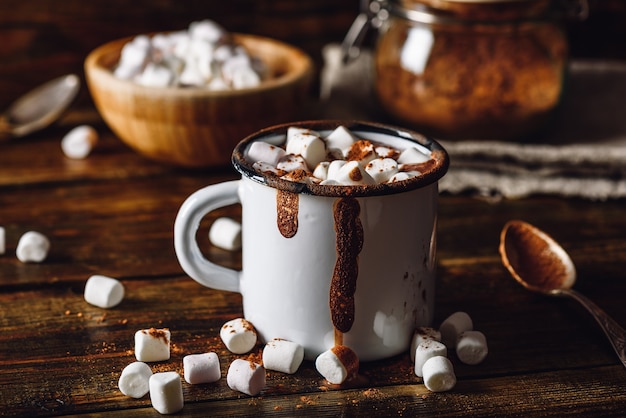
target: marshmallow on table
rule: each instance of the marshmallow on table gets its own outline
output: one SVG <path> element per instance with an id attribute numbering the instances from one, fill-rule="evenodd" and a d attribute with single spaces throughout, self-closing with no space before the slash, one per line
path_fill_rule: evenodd
<path id="1" fill-rule="evenodd" d="M 414 369 L 415 373 L 418 377 L 423 377 L 423 367 L 427 360 L 433 357 L 440 356 L 447 357 L 447 350 L 446 346 L 442 343 L 438 341 L 432 340 L 427 340 L 418 344 L 415 351 Z"/>
<path id="2" fill-rule="evenodd" d="M 135 356 L 138 361 L 150 362 L 164 361 L 170 359 L 170 330 L 166 328 L 162 329 L 151 328 L 139 330 L 135 333 Z"/>
<path id="3" fill-rule="evenodd" d="M 50 247 L 50 240 L 44 235 L 35 231 L 29 231 L 22 235 L 19 240 L 16 251 L 16 255 L 19 260 L 25 263 L 30 262 L 38 263 L 44 261 L 48 254 Z"/>
<path id="4" fill-rule="evenodd" d="M 82 159 L 88 156 L 98 141 L 98 133 L 93 127 L 86 125 L 80 125 L 69 131 L 63 138 L 61 142 L 62 150 L 67 157 L 74 159 Z"/>
<path id="5" fill-rule="evenodd" d="M 212 352 L 208 353 L 187 355 L 183 358 L 184 378 L 186 382 L 190 384 L 211 383 L 221 379 L 221 372 L 219 359 L 216 353 Z"/>
<path id="6" fill-rule="evenodd" d="M 231 251 L 235 251 L 241 249 L 241 224 L 233 219 L 225 217 L 221 217 L 214 221 L 209 231 L 209 238 L 212 244 L 220 248 Z"/>
<path id="7" fill-rule="evenodd" d="M 435 356 L 427 359 L 422 368 L 423 377 L 424 383 L 427 389 L 433 392 L 439 392 L 451 390 L 456 384 L 457 379 L 452 364 L 448 358 L 444 356 Z"/>
<path id="8" fill-rule="evenodd" d="M 266 375 L 265 368 L 259 364 L 243 359 L 235 359 L 229 367 L 227 374 L 227 384 L 231 389 L 253 396 L 259 394 L 266 384 Z"/>
<path id="9" fill-rule="evenodd" d="M 6 235 L 5 228 L 1 226 L 0 227 L 0 255 L 5 254 L 6 250 Z"/>
<path id="10" fill-rule="evenodd" d="M 334 347 L 320 354 L 315 361 L 315 366 L 317 370 L 329 383 L 339 385 L 348 379 L 357 375 L 359 367 L 359 360 L 357 355 L 348 346 L 334 346 Z"/>
<path id="11" fill-rule="evenodd" d="M 452 314 L 441 323 L 439 330 L 441 333 L 441 340 L 447 347 L 454 348 L 456 347 L 457 339 L 462 332 L 468 331 L 473 329 L 473 322 L 470 316 L 465 312 L 460 311 Z"/>
<path id="12" fill-rule="evenodd" d="M 278 146 L 262 141 L 256 141 L 251 143 L 247 150 L 246 157 L 247 160 L 253 162 L 263 162 L 275 166 L 286 154 L 285 150 Z"/>
<path id="13" fill-rule="evenodd" d="M 263 350 L 262 358 L 264 367 L 268 370 L 272 370 L 290 374 L 295 373 L 303 361 L 304 355 L 304 350 L 302 346 L 294 342 L 281 339 L 275 339 L 268 342 L 267 343 Z"/>
<path id="14" fill-rule="evenodd" d="M 149 366 L 145 363 L 137 361 L 129 364 L 123 369 L 118 382 L 118 387 L 124 395 L 134 398 L 140 398 L 146 395 L 149 391 L 149 380 L 153 373 Z"/>
<path id="15" fill-rule="evenodd" d="M 256 331 L 251 323 L 245 319 L 241 318 L 236 318 L 225 323 L 220 330 L 220 336 L 229 351 L 235 354 L 243 354 L 249 352 L 257 344 L 257 335 Z"/>
<path id="16" fill-rule="evenodd" d="M 153 374 L 149 379 L 149 387 L 150 397 L 153 408 L 162 414 L 173 414 L 183 409 L 184 405 L 184 401 L 181 378 L 177 372 L 169 371 L 171 372 L 162 372 Z"/>
<path id="17" fill-rule="evenodd" d="M 113 278 L 100 275 L 93 275 L 87 280 L 84 291 L 84 300 L 91 304 L 103 308 L 110 308 L 116 306 L 123 300 L 125 292 L 124 287 L 121 282 Z"/>
<path id="18" fill-rule="evenodd" d="M 480 363 L 484 360 L 488 353 L 488 348 L 485 336 L 482 332 L 471 330 L 460 333 L 456 345 L 456 354 L 460 361 L 469 365 L 475 365 Z"/>
<path id="19" fill-rule="evenodd" d="M 415 351 L 418 345 L 423 342 L 433 340 L 441 342 L 441 333 L 437 329 L 430 327 L 418 327 L 415 332 L 412 338 L 410 352 L 410 357 L 412 362 L 416 361 L 415 360 Z"/>

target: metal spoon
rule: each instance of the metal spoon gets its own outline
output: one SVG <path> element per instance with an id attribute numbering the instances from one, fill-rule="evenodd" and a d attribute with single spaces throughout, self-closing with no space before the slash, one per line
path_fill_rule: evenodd
<path id="1" fill-rule="evenodd" d="M 0 140 L 24 136 L 46 127 L 59 118 L 76 96 L 80 88 L 80 80 L 77 75 L 71 74 L 57 78 L 37 87 L 15 101 L 0 117 Z"/>
<path id="2" fill-rule="evenodd" d="M 574 265 L 570 257 L 560 245 L 544 232 L 526 222 L 515 220 L 507 223 L 501 232 L 499 250 L 504 265 L 515 279 L 529 290 L 555 296 L 567 296 L 577 301 L 591 313 L 610 341 L 622 364 L 626 367 L 626 331 L 591 300 L 571 288 L 576 281 L 576 273 Z"/>

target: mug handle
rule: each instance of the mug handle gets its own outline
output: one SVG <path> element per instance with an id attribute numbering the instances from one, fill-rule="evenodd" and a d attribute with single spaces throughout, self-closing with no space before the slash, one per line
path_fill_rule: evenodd
<path id="1" fill-rule="evenodd" d="M 236 203 L 240 203 L 238 192 L 240 180 L 235 180 L 207 186 L 195 192 L 187 198 L 179 210 L 174 225 L 174 241 L 175 253 L 182 268 L 189 276 L 201 284 L 214 289 L 227 291 L 240 292 L 240 272 L 235 270 L 218 265 L 206 259 L 199 248 L 196 238 L 196 233 L 204 216 L 213 210 Z"/>

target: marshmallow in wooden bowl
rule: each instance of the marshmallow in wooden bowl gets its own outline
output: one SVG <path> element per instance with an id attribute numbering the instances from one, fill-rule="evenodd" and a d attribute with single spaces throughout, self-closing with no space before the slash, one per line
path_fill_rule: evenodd
<path id="1" fill-rule="evenodd" d="M 112 41 L 97 48 L 89 54 L 85 61 L 85 73 L 87 84 L 95 105 L 105 122 L 117 136 L 134 150 L 147 157 L 167 164 L 195 168 L 225 167 L 230 165 L 232 151 L 238 142 L 250 134 L 266 127 L 298 118 L 309 97 L 309 87 L 313 78 L 313 61 L 303 50 L 277 40 L 250 34 L 226 32 L 215 22 L 202 21 L 192 23 L 187 30 L 170 33 L 144 34 Z"/>

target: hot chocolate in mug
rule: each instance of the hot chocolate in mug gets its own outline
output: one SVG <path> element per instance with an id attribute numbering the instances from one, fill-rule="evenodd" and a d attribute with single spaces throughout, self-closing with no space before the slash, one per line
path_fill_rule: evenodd
<path id="1" fill-rule="evenodd" d="M 304 347 L 306 359 L 311 359 L 336 345 L 349 346 L 363 362 L 386 358 L 408 350 L 415 327 L 431 325 L 433 317 L 435 286 L 435 266 L 438 181 L 446 172 L 449 161 L 447 153 L 438 143 L 415 132 L 378 124 L 340 121 L 308 121 L 275 126 L 251 135 L 239 143 L 233 153 L 233 165 L 241 174 L 241 179 L 208 186 L 192 194 L 181 206 L 175 222 L 175 251 L 183 270 L 196 281 L 211 288 L 242 293 L 244 317 L 253 324 L 262 342 L 278 338 L 297 342 Z M 342 124 L 357 137 L 402 150 L 413 146 L 430 158 L 419 167 L 419 175 L 403 181 L 367 186 L 348 186 L 301 183 L 258 172 L 246 158 L 248 148 L 253 141 L 265 141 L 276 145 L 284 142 L 288 128 L 293 126 L 311 129 L 325 136 Z M 239 202 L 242 209 L 242 270 L 238 271 L 215 264 L 204 257 L 196 240 L 196 232 L 202 219 L 212 210 Z"/>

